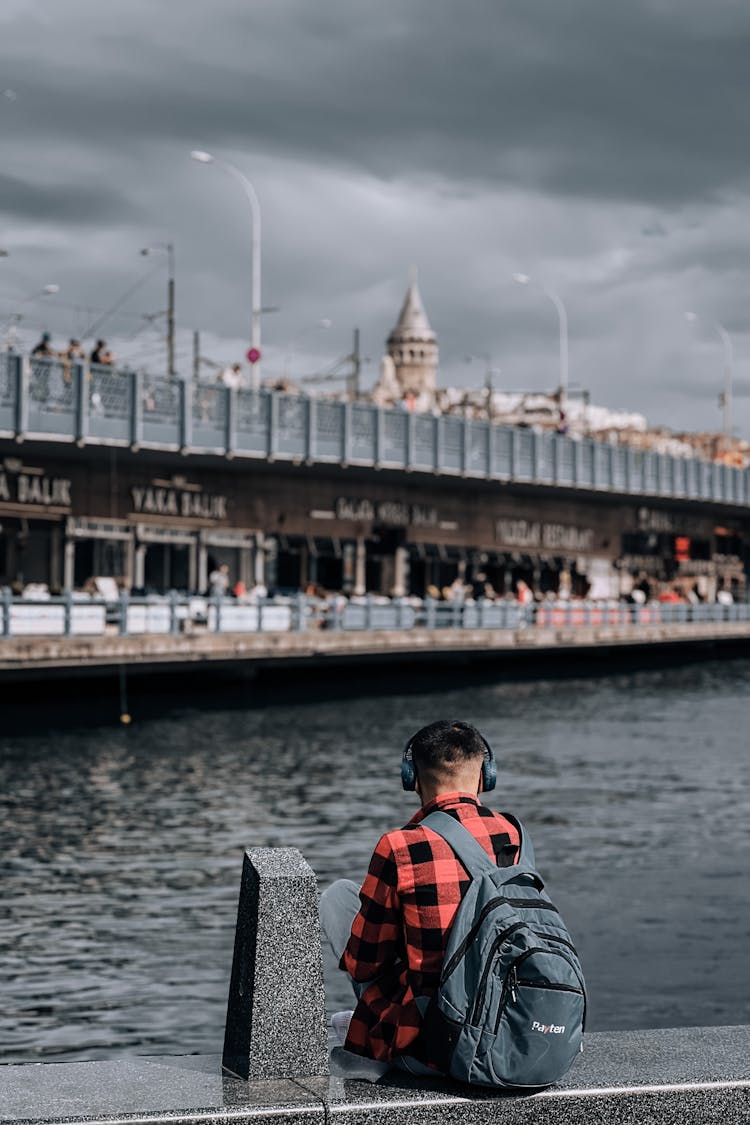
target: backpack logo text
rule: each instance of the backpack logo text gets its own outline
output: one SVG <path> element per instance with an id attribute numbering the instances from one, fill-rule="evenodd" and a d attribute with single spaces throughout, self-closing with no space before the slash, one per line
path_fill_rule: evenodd
<path id="1" fill-rule="evenodd" d="M 565 1031 L 565 1025 L 543 1025 L 536 1021 L 533 1021 L 531 1026 L 532 1030 L 548 1034 L 563 1034 Z"/>

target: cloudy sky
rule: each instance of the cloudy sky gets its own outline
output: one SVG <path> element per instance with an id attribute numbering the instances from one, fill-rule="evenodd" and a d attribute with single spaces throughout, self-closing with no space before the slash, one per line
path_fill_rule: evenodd
<path id="1" fill-rule="evenodd" d="M 190 161 L 190 149 L 202 147 L 232 162 L 253 181 L 262 209 L 263 304 L 280 309 L 263 317 L 264 375 L 321 371 L 350 350 L 353 326 L 361 328 L 366 382 L 374 382 L 387 335 L 397 316 L 412 265 L 418 266 L 420 289 L 441 350 L 441 384 L 481 384 L 487 354 L 505 388 L 553 388 L 558 378 L 557 317 L 542 291 L 515 285 L 510 274 L 520 270 L 560 292 L 570 320 L 570 378 L 604 405 L 639 410 L 673 427 L 719 428 L 723 361 L 715 320 L 730 332 L 735 351 L 735 429 L 750 437 L 750 157 L 750 4 L 735 0 L 378 0 L 4 0 L 0 13 L 0 246 L 0 326 L 18 313 L 26 342 L 46 326 L 60 344 L 68 334 L 104 334 L 121 357 L 154 369 L 164 362 L 164 324 L 166 255 L 140 256 L 141 247 L 170 240 L 176 245 L 179 366 L 189 372 L 192 330 L 202 331 L 202 352 L 219 362 L 239 358 L 248 347 L 250 298 L 249 208 L 237 182 L 219 168 Z M 700 313 L 700 323 L 685 323 L 686 308 Z M 54 296 L 37 296 L 49 283 L 61 286 Z"/>

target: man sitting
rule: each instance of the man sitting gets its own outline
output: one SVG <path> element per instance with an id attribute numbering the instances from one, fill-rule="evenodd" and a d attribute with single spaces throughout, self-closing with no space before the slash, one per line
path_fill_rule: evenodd
<path id="1" fill-rule="evenodd" d="M 347 1051 L 419 1074 L 436 1074 L 420 1045 L 421 1020 L 427 1001 L 437 990 L 448 936 L 460 902 L 472 881 L 448 843 L 420 822 L 438 808 L 459 820 L 500 868 L 515 864 L 520 843 L 517 827 L 504 816 L 482 805 L 478 798 L 488 758 L 493 767 L 491 750 L 479 732 L 467 722 L 441 720 L 423 728 L 410 740 L 403 757 L 413 770 L 421 807 L 404 828 L 384 834 L 376 846 L 361 890 L 351 880 L 339 880 L 324 892 L 321 901 L 321 925 L 342 970 L 349 973 L 358 1002 L 352 1016 L 344 1044 Z"/>

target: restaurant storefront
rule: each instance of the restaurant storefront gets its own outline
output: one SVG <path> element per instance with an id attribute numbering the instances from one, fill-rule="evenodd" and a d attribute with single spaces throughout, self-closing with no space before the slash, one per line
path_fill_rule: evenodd
<path id="1" fill-rule="evenodd" d="M 64 521 L 71 508 L 71 481 L 62 474 L 49 472 L 42 467 L 25 465 L 19 458 L 7 457 L 0 465 L 0 584 L 17 589 L 40 584 L 56 589 L 63 588 Z"/>
<path id="2" fill-rule="evenodd" d="M 743 592 L 750 540 L 750 518 L 703 504 L 648 507 L 622 497 L 553 492 L 415 475 L 399 478 L 347 471 L 333 466 L 323 474 L 289 467 L 212 466 L 175 457 L 155 470 L 134 453 L 86 449 L 86 456 L 49 459 L 6 457 L 0 464 L 0 584 L 18 589 L 38 582 L 53 590 L 91 588 L 93 578 L 107 578 L 118 586 L 138 593 L 207 592 L 212 571 L 226 564 L 231 586 L 248 590 L 257 585 L 273 590 L 413 595 L 440 594 L 459 584 L 503 597 L 525 582 L 536 596 L 612 598 L 627 594 L 645 573 L 657 594 L 668 583 L 712 599 L 720 588 Z"/>
<path id="3" fill-rule="evenodd" d="M 626 586 L 629 579 L 656 593 L 667 586 L 684 596 L 693 595 L 699 599 L 713 601 L 719 591 L 728 591 L 735 597 L 743 596 L 746 589 L 746 574 L 750 557 L 750 537 L 747 526 L 739 519 L 725 516 L 718 520 L 710 515 L 697 515 L 683 511 L 677 512 L 640 506 L 632 512 L 630 521 L 621 536 L 622 550 L 616 563 Z"/>

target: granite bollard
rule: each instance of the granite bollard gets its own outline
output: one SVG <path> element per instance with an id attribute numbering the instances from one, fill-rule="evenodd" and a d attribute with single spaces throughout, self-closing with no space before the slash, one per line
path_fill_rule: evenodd
<path id="1" fill-rule="evenodd" d="M 247 848 L 244 857 L 222 1063 L 225 1070 L 246 1080 L 322 1077 L 329 1073 L 329 1060 L 316 877 L 297 848 Z"/>

